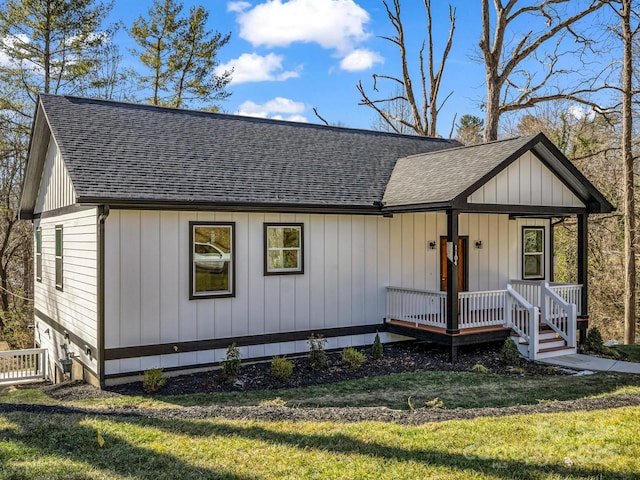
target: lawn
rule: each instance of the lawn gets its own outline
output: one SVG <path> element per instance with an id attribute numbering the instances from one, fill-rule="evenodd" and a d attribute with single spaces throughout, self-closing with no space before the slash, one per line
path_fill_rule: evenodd
<path id="1" fill-rule="evenodd" d="M 0 414 L 0 479 L 167 479 L 218 478 L 233 479 L 282 478 L 409 479 L 422 478 L 485 479 L 636 478 L 640 468 L 640 442 L 636 441 L 640 423 L 640 407 L 607 408 L 603 410 L 490 417 L 407 426 L 376 422 L 345 423 L 321 421 L 267 421 L 215 419 L 186 420 L 175 414 L 147 419 L 131 407 L 126 414 L 109 414 L 109 408 L 126 405 L 157 408 L 199 404 L 253 405 L 278 396 L 293 408 L 312 405 L 333 406 L 385 405 L 408 410 L 408 395 L 416 408 L 424 408 L 425 402 L 439 396 L 447 408 L 531 404 L 554 399 L 566 400 L 640 392 L 640 376 L 604 373 L 590 376 L 505 376 L 452 372 L 416 372 L 308 388 L 277 391 L 171 397 L 102 399 L 79 401 L 67 405 L 107 408 L 106 413 L 35 414 L 18 412 Z M 0 402 L 62 404 L 35 390 L 23 389 L 0 395 Z M 97 433 L 105 442 L 100 447 Z"/>

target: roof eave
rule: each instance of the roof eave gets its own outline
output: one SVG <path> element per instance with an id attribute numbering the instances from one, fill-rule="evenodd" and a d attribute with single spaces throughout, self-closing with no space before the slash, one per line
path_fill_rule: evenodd
<path id="1" fill-rule="evenodd" d="M 165 210 L 220 211 L 243 212 L 268 212 L 293 213 L 355 214 L 379 215 L 383 213 L 379 204 L 363 205 L 317 204 L 270 203 L 250 202 L 231 202 L 181 201 L 150 199 L 91 197 L 78 197 L 77 202 L 81 204 L 96 205 L 108 205 L 113 209 Z"/>

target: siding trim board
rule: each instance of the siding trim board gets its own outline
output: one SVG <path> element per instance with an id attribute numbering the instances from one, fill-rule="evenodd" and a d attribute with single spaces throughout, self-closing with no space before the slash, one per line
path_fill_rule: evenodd
<path id="1" fill-rule="evenodd" d="M 28 219 L 32 220 L 35 219 L 46 219 L 63 215 L 74 213 L 78 213 L 84 211 L 88 211 L 93 209 L 96 207 L 93 205 L 72 204 L 68 206 L 62 207 L 52 210 L 31 215 Z"/>
<path id="2" fill-rule="evenodd" d="M 224 348 L 235 342 L 237 347 L 306 340 L 313 334 L 319 334 L 325 337 L 336 337 L 374 333 L 385 330 L 385 324 L 377 324 L 299 331 L 246 336 L 236 336 L 214 339 L 170 343 L 105 349 L 104 360 L 116 360 L 166 354 L 203 351 Z"/>

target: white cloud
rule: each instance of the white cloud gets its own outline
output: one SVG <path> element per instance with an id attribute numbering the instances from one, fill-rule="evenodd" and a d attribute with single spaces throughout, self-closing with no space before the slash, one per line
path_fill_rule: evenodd
<path id="1" fill-rule="evenodd" d="M 356 49 L 348 54 L 341 60 L 340 65 L 341 69 L 352 72 L 367 70 L 377 63 L 383 63 L 383 58 L 376 52 L 365 49 Z"/>
<path id="2" fill-rule="evenodd" d="M 230 12 L 241 12 L 251 7 L 251 3 L 244 1 L 232 1 L 227 3 L 227 11 Z"/>
<path id="3" fill-rule="evenodd" d="M 262 104 L 258 104 L 251 101 L 245 101 L 239 107 L 237 114 L 256 117 L 282 119 L 303 122 L 308 121 L 302 114 L 306 108 L 304 103 L 281 97 L 277 97 Z"/>
<path id="4" fill-rule="evenodd" d="M 13 58 L 8 55 L 7 50 L 14 48 L 23 49 L 23 45 L 30 44 L 30 38 L 23 34 L 17 34 L 19 35 L 6 37 L 0 39 L 0 66 L 7 67 L 13 67 L 19 65 L 19 62 L 16 62 Z"/>
<path id="5" fill-rule="evenodd" d="M 285 47 L 297 42 L 316 43 L 326 49 L 334 49 L 341 55 L 348 53 L 358 44 L 370 36 L 363 27 L 370 21 L 369 14 L 352 0 L 269 0 L 250 9 L 238 10 L 237 2 L 233 7 L 239 12 L 238 19 L 240 26 L 240 37 L 248 41 L 254 46 Z"/>
<path id="6" fill-rule="evenodd" d="M 284 57 L 273 53 L 263 56 L 253 53 L 244 53 L 239 57 L 217 67 L 216 73 L 219 74 L 227 70 L 233 69 L 232 80 L 231 84 L 266 81 L 283 81 L 292 78 L 296 78 L 300 76 L 301 66 L 296 70 L 283 71 L 282 62 Z"/>
<path id="7" fill-rule="evenodd" d="M 571 115 L 577 120 L 582 120 L 586 118 L 588 121 L 592 121 L 595 117 L 595 112 L 592 108 L 585 106 L 577 105 L 573 105 L 569 107 L 568 112 Z"/>

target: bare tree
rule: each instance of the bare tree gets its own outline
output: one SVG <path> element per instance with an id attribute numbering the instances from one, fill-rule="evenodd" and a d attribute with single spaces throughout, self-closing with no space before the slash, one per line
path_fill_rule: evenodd
<path id="1" fill-rule="evenodd" d="M 437 70 L 434 64 L 433 22 L 431 12 L 431 0 L 423 0 L 427 17 L 427 41 L 422 43 L 419 53 L 419 67 L 422 95 L 421 101 L 417 99 L 415 94 L 407 56 L 407 47 L 401 15 L 400 0 L 393 0 L 393 10 L 383 1 L 388 16 L 396 32 L 394 37 L 381 37 L 397 45 L 400 53 L 401 67 L 402 72 L 400 76 L 373 74 L 373 91 L 378 91 L 377 83 L 379 79 L 388 80 L 400 87 L 400 93 L 386 98 L 374 99 L 367 94 L 360 80 L 357 87 L 362 97 L 360 103 L 373 109 L 392 131 L 399 133 L 404 133 L 402 127 L 412 129 L 418 136 L 437 136 L 437 121 L 438 115 L 443 105 L 452 92 L 440 103 L 438 103 L 439 92 L 447 58 L 452 45 L 456 18 L 454 8 L 449 5 L 449 13 L 450 27 L 448 39 L 442 55 L 441 62 Z M 399 116 L 396 109 L 388 108 L 398 102 L 406 103 L 411 113 L 407 116 Z M 425 46 L 427 50 L 427 70 L 425 74 L 424 55 Z"/>
<path id="2" fill-rule="evenodd" d="M 525 109 L 547 101 L 558 99 L 569 99 L 582 103 L 592 104 L 584 96 L 598 88 L 591 86 L 562 89 L 556 85 L 553 91 L 548 90 L 552 80 L 569 72 L 559 66 L 560 59 L 569 53 L 579 55 L 590 46 L 590 41 L 575 30 L 576 23 L 606 5 L 608 0 L 591 0 L 588 5 L 578 9 L 577 13 L 570 15 L 566 9 L 575 7 L 579 2 L 566 0 L 544 0 L 533 4 L 516 0 L 494 0 L 495 23 L 492 27 L 489 0 L 482 0 L 482 33 L 479 45 L 485 69 L 486 90 L 486 120 L 484 134 L 484 141 L 496 140 L 498 136 L 500 116 L 505 113 Z M 524 34 L 513 48 L 509 48 L 508 39 L 515 23 L 525 20 L 532 24 L 536 21 L 544 23 L 544 28 L 537 32 L 531 30 Z M 538 61 L 545 71 L 538 81 L 524 63 L 528 61 Z M 575 52 L 561 51 L 563 40 L 567 35 L 571 35 L 577 48 Z M 547 42 L 553 45 L 551 51 L 539 56 L 538 51 Z"/>
<path id="3" fill-rule="evenodd" d="M 625 325 L 624 334 L 624 344 L 635 344 L 636 330 L 636 267 L 635 263 L 636 253 L 636 234 L 634 168 L 634 158 L 632 148 L 633 122 L 632 107 L 634 94 L 633 87 L 633 42 L 639 27 L 632 28 L 631 22 L 632 14 L 632 0 L 620 0 L 620 34 L 623 48 L 621 93 L 622 115 L 621 151 L 623 168 L 624 250 L 625 275 L 624 310 Z"/>

